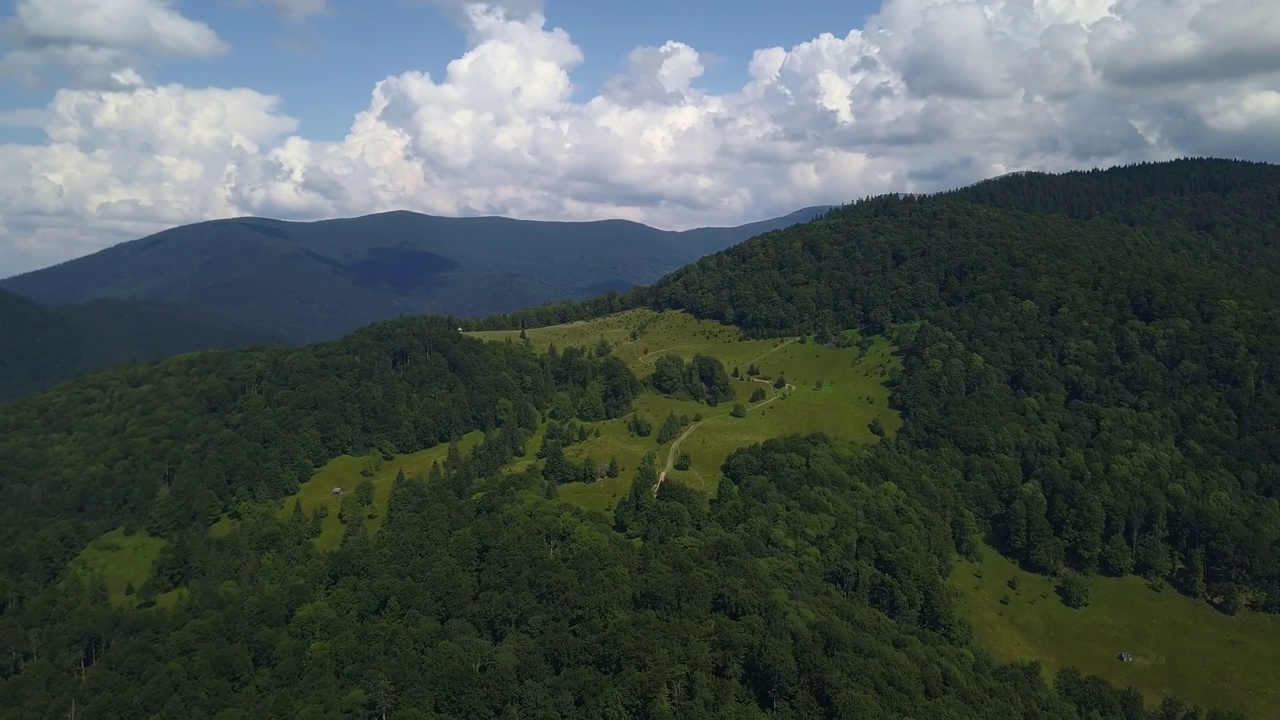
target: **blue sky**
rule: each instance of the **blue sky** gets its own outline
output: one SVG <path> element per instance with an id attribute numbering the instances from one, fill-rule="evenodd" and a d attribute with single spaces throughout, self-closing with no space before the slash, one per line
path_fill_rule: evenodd
<path id="1" fill-rule="evenodd" d="M 350 127 L 353 111 L 367 104 L 373 81 L 409 70 L 424 70 L 436 75 L 466 50 L 466 34 L 439 6 L 406 0 L 335 0 L 327 13 L 296 20 L 281 17 L 268 5 L 239 5 L 228 0 L 186 1 L 176 4 L 185 16 L 209 24 L 233 49 L 220 58 L 169 61 L 155 64 L 154 81 L 192 86 L 247 87 L 284 98 L 284 110 L 301 120 L 301 132 L 314 139 L 340 140 Z M 746 80 L 746 65 L 754 49 L 779 45 L 789 47 L 826 33 L 844 36 L 878 8 L 878 3 L 799 0 L 785 4 L 766 0 L 647 0 L 643 2 L 593 2 L 589 0 L 549 0 L 545 9 L 548 25 L 564 28 L 582 49 L 587 60 L 572 73 L 580 96 L 597 92 L 606 78 L 625 69 L 626 54 L 634 47 L 679 40 L 714 58 L 700 84 L 712 93 L 734 90 Z M 0 85 L 0 110 L 45 105 L 57 87 L 62 74 L 56 73 L 40 88 Z M 20 137 L 29 138 L 40 131 L 26 128 Z"/>
<path id="2" fill-rule="evenodd" d="M 405 209 L 448 216 L 486 215 L 565 220 L 626 218 L 669 229 L 743 223 L 878 193 L 935 191 L 1015 170 L 1057 171 L 1193 155 L 1280 161 L 1280 27 L 1266 3 L 1246 0 L 880 0 L 864 2 L 729 0 L 610 2 L 571 0 L 441 0 L 8 0 L 0 18 L 0 277 L 48 265 L 187 222 L 250 215 L 305 220 Z M 329 8 L 300 19 L 289 10 Z"/>

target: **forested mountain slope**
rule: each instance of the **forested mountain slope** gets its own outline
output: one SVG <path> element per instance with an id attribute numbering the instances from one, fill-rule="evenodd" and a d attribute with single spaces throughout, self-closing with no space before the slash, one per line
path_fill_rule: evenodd
<path id="1" fill-rule="evenodd" d="M 816 437 L 762 447 L 731 459 L 719 498 L 712 505 L 669 482 L 655 498 L 656 471 L 650 461 L 641 468 L 616 528 L 552 500 L 555 486 L 538 472 L 503 476 L 498 469 L 517 453 L 555 392 L 614 417 L 627 411 L 638 381 L 620 361 L 569 350 L 539 357 L 516 344 L 487 344 L 461 336 L 443 321 L 421 319 L 377 325 L 332 345 L 192 355 L 93 375 L 0 408 L 0 466 L 4 483 L 0 640 L 9 660 L 0 664 L 0 716 L 22 718 L 62 715 L 127 716 L 454 717 L 540 716 L 581 717 L 845 717 L 913 713 L 942 718 L 1081 717 L 1098 704 L 1140 710 L 1140 698 L 1065 673 L 1052 691 L 1031 667 L 996 667 L 969 647 L 942 586 L 952 544 L 943 518 L 887 482 L 869 461 Z M 366 536 L 360 515 L 349 517 L 343 545 L 330 555 L 314 550 L 315 517 L 278 521 L 273 505 L 324 459 L 373 446 L 387 455 L 439 443 L 476 428 L 487 437 L 467 458 L 455 452 L 425 480 L 396 479 L 379 534 Z M 145 583 L 114 599 L 100 579 L 69 570 L 68 562 L 88 543 L 119 524 L 130 534 L 164 544 Z M 235 518 L 225 534 L 208 530 L 225 511 Z"/>
<path id="2" fill-rule="evenodd" d="M 575 717 L 998 718 L 1178 720 L 1239 717 L 1140 696 L 1066 669 L 1047 685 L 1034 665 L 997 666 L 971 642 L 944 583 L 956 552 L 971 554 L 982 532 L 1027 565 L 1046 572 L 1064 566 L 1167 577 L 1230 612 L 1245 604 L 1276 610 L 1277 450 L 1266 434 L 1278 418 L 1274 288 L 1274 227 L 1256 203 L 1275 197 L 1275 184 L 1259 183 L 1201 197 L 1220 222 L 1207 229 L 1159 216 L 1149 225 L 1033 214 L 957 198 L 880 198 L 831 212 L 821 220 L 758 238 L 636 292 L 489 321 L 493 325 L 642 304 L 687 308 L 761 335 L 865 325 L 890 332 L 904 355 L 891 397 L 905 420 L 897 437 L 860 450 L 822 437 L 785 437 L 731 454 L 714 499 L 658 479 L 653 456 L 643 462 L 612 522 L 561 503 L 545 469 L 503 473 L 548 410 L 626 416 L 642 383 L 610 350 L 535 353 L 522 343 L 487 343 L 463 336 L 451 321 L 423 318 L 383 322 L 326 345 L 196 354 L 98 373 L 0 407 L 0 656 L 0 717 L 160 717 Z M 359 512 L 345 516 L 342 543 L 330 554 L 315 551 L 319 518 L 279 507 L 320 464 L 343 453 L 394 455 L 446 443 L 480 429 L 485 439 L 467 455 L 455 447 L 423 478 L 396 478 L 375 534 Z M 115 528 L 160 548 L 141 585 L 113 593 L 102 577 L 77 571 L 73 558 Z"/>
<path id="3" fill-rule="evenodd" d="M 403 211 L 306 223 L 257 218 L 218 220 L 174 228 L 48 268 L 1 280 L 0 287 L 47 305 L 63 305 L 104 298 L 160 301 L 178 305 L 298 343 L 332 340 L 372 322 L 419 314 L 474 316 L 517 309 L 649 283 L 698 258 L 764 232 L 812 219 L 827 208 L 814 207 L 776 218 L 735 227 L 670 232 L 623 220 L 588 222 L 536 222 L 497 217 L 448 218 Z"/>
<path id="4" fill-rule="evenodd" d="M 128 362 L 143 361 L 186 352 L 247 346 L 274 341 L 275 337 L 268 332 L 241 327 L 170 305 L 141 301 L 102 300 L 60 307 L 44 307 L 0 289 L 0 402 L 42 390 L 85 373 Z"/>
<path id="5" fill-rule="evenodd" d="M 906 357 L 892 397 L 904 418 L 900 453 L 925 453 L 951 476 L 926 492 L 956 498 L 1003 551 L 1043 573 L 1066 567 L 1171 579 L 1182 590 L 1232 612 L 1244 605 L 1280 612 L 1280 396 L 1280 166 L 1215 160 L 1186 160 L 1062 176 L 1014 175 L 941 196 L 894 196 L 870 199 L 832 212 L 812 223 L 765 235 L 680 270 L 648 289 L 490 319 L 476 326 L 532 325 L 641 305 L 683 309 L 761 334 L 792 333 L 853 325 L 894 329 Z"/>

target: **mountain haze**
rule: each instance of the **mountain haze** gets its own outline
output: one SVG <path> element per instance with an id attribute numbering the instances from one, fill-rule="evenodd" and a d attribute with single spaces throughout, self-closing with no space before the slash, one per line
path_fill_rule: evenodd
<path id="1" fill-rule="evenodd" d="M 246 328 L 171 305 L 150 301 L 104 299 L 60 307 L 45 307 L 0 289 L 0 402 L 39 391 L 86 373 L 125 363 L 143 361 L 200 350 L 229 349 L 278 340 L 266 331 Z"/>
<path id="2" fill-rule="evenodd" d="M 295 343 L 329 340 L 374 321 L 419 314 L 481 316 L 646 284 L 687 263 L 758 234 L 809 220 L 827 208 L 804 209 L 786 216 L 732 228 L 702 228 L 682 232 L 664 231 L 630 221 L 538 222 L 495 217 L 449 218 L 398 211 L 356 218 L 300 223 L 253 217 L 213 221 L 175 228 L 52 267 L 0 281 L 0 287 L 46 305 L 63 305 L 104 298 L 152 300 L 179 305 L 238 324 L 254 327 Z"/>

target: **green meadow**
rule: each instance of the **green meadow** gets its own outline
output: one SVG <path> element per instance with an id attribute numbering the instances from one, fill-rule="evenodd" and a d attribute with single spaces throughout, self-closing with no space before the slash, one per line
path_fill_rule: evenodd
<path id="1" fill-rule="evenodd" d="M 650 437 L 635 436 L 627 428 L 627 417 L 585 425 L 593 436 L 566 449 L 566 457 L 577 461 L 590 457 L 603 464 L 616 457 L 620 476 L 589 483 L 569 483 L 560 488 L 561 497 L 583 508 L 611 513 L 626 492 L 645 453 L 657 450 L 659 470 L 675 459 L 674 443 L 692 459 L 690 469 L 669 471 L 665 480 L 684 483 L 711 496 L 719 485 L 721 465 L 734 450 L 786 434 L 818 432 L 864 444 L 876 441 L 868 426 L 878 416 L 888 436 L 901 425 L 897 414 L 888 408 L 888 393 L 883 381 L 899 366 L 890 343 L 877 337 L 864 356 L 856 347 L 838 348 L 795 338 L 743 341 L 737 328 L 699 320 L 682 312 L 637 310 L 588 321 L 531 330 L 526 333 L 535 350 L 576 345 L 594 347 L 603 336 L 616 354 L 643 380 L 661 355 L 673 352 L 688 360 L 700 353 L 719 357 L 728 372 L 738 367 L 741 377 L 733 380 L 736 400 L 714 407 L 646 392 L 635 401 L 634 412 L 651 420 L 655 429 Z M 409 477 L 425 476 L 433 463 L 445 460 L 447 444 L 383 461 L 379 456 L 341 456 L 330 461 L 279 506 L 279 515 L 288 518 L 297 502 L 309 520 L 320 507 L 328 508 L 314 545 L 325 551 L 339 546 L 344 530 L 337 514 L 343 497 L 331 494 L 335 486 L 350 494 L 368 474 L 376 492 L 366 527 L 371 534 L 379 528 L 393 480 L 400 469 Z M 656 431 L 669 413 L 689 417 L 692 432 L 659 446 Z M 542 430 L 529 440 L 525 455 L 507 466 L 513 472 L 541 465 L 536 455 L 542 444 Z M 519 331 L 473 333 L 490 341 L 519 341 Z M 460 451 L 467 453 L 484 438 L 475 431 L 461 438 Z M 229 532 L 231 521 L 224 517 L 209 530 L 215 537 Z M 749 407 L 744 418 L 730 416 L 735 402 Z M 760 387 L 766 392 L 763 401 L 749 403 L 752 393 Z M 760 370 L 757 380 L 748 379 L 745 372 L 752 363 Z M 777 390 L 771 381 L 781 375 L 789 385 Z"/>
<path id="2" fill-rule="evenodd" d="M 285 499 L 280 508 L 280 517 L 287 517 L 292 513 L 295 502 L 300 503 L 304 514 L 308 519 L 322 506 L 327 508 L 320 535 L 314 541 L 317 548 L 331 551 L 341 543 L 343 527 L 337 514 L 343 497 L 332 494 L 333 487 L 339 487 L 351 494 L 360 482 L 367 479 L 372 482 L 374 489 L 373 515 L 366 520 L 367 532 L 374 533 L 379 528 L 385 511 L 392 483 L 401 469 L 407 477 L 425 476 L 435 462 L 443 463 L 448 453 L 448 444 L 442 444 L 414 453 L 395 456 L 392 460 L 382 460 L 376 453 L 368 456 L 343 455 L 332 460 L 314 473 L 309 481 L 301 486 L 296 494 Z M 482 432 L 476 431 L 463 436 L 459 441 L 459 449 L 465 455 L 485 437 Z M 372 473 L 366 478 L 363 473 L 367 468 Z"/>
<path id="3" fill-rule="evenodd" d="M 646 452 L 657 449 L 659 470 L 675 457 L 671 446 L 677 441 L 693 462 L 688 470 L 673 470 L 666 477 L 713 495 L 719 483 L 721 465 L 734 450 L 780 436 L 818 432 L 859 443 L 871 443 L 877 439 L 868 426 L 878 416 L 886 435 L 893 436 L 901 421 L 888 406 L 888 392 L 883 382 L 900 366 L 889 342 L 877 337 L 864 356 L 858 348 L 816 344 L 806 337 L 743 341 L 737 328 L 697 319 L 683 312 L 635 310 L 597 319 L 526 330 L 527 341 L 535 348 L 579 346 L 594 348 L 602 337 L 642 380 L 652 372 L 652 365 L 664 354 L 676 354 L 689 361 L 697 353 L 718 357 L 730 374 L 737 367 L 740 377 L 733 380 L 735 400 L 716 407 L 645 393 L 636 401 L 635 412 L 651 420 L 656 430 L 669 413 L 687 416 L 696 427 L 686 436 L 659 446 L 654 436 L 639 437 L 629 433 L 626 417 L 587 425 L 601 434 L 566 449 L 567 458 L 580 460 L 588 456 L 603 464 L 616 457 L 621 471 L 619 477 L 588 483 L 571 483 L 561 487 L 562 498 L 586 508 L 610 513 L 628 490 L 633 473 Z M 484 340 L 519 342 L 520 331 L 473 332 Z M 518 468 L 531 466 L 540 441 L 535 438 L 527 455 L 514 465 Z M 736 402 L 749 407 L 745 417 L 736 418 L 729 415 Z M 749 399 L 757 388 L 765 389 L 765 400 L 750 404 Z M 747 369 L 754 364 L 760 372 L 756 379 L 747 379 Z M 771 381 L 781 376 L 789 384 L 776 390 Z"/>
<path id="4" fill-rule="evenodd" d="M 1170 589 L 1155 592 L 1141 578 L 1088 577 L 1092 602 L 1082 609 L 1069 609 L 1057 596 L 1052 579 L 1023 571 L 992 549 L 984 547 L 980 563 L 958 562 L 950 579 L 960 596 L 959 610 L 974 629 L 975 640 L 1001 662 L 1039 661 L 1049 679 L 1063 666 L 1073 666 L 1122 686 L 1130 685 L 1142 693 L 1149 707 L 1158 704 L 1164 695 L 1175 695 L 1189 704 L 1235 710 L 1256 718 L 1275 717 L 1280 704 L 1280 618 L 1248 612 L 1230 617 Z M 1132 662 L 1126 663 L 1117 658 L 1120 652 L 1132 653 Z M 1015 577 L 1017 589 L 1009 587 Z"/>
<path id="5" fill-rule="evenodd" d="M 117 607 L 132 608 L 137 605 L 136 595 L 129 592 L 130 585 L 135 591 L 150 579 L 153 564 L 167 542 L 162 539 L 156 538 L 139 529 L 131 535 L 125 533 L 124 528 L 118 528 L 104 534 L 91 542 L 71 561 L 70 566 L 83 581 L 92 582 L 100 576 L 106 586 L 110 602 Z M 180 588 L 156 597 L 156 605 L 162 607 L 172 606 L 186 591 Z"/>

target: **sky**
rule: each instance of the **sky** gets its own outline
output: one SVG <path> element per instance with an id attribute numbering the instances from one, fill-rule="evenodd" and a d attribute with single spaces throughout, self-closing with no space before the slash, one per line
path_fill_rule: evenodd
<path id="1" fill-rule="evenodd" d="M 1260 0 L 723 0 L 620 2 L 546 0 L 0 0 L 0 278 L 48 266 L 180 224 L 243 215 L 309 220 L 403 209 L 452 216 L 486 215 L 565 220 L 625 218 L 668 229 L 738 224 L 886 192 L 925 192 L 954 187 L 1013 170 L 1061 171 L 1191 155 L 1280 161 L 1280 11 Z"/>

